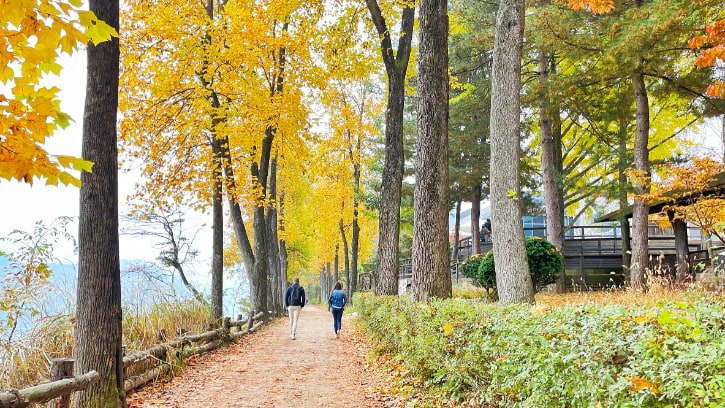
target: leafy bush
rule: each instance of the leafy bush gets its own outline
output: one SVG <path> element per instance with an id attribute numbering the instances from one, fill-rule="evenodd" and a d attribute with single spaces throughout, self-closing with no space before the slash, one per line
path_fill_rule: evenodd
<path id="1" fill-rule="evenodd" d="M 376 297 L 366 294 L 356 299 L 363 326 L 382 348 L 402 360 L 403 369 L 427 387 L 428 393 L 466 401 L 477 406 L 556 408 L 567 407 L 725 407 L 725 309 L 721 302 L 667 303 L 649 307 L 598 306 L 594 305 L 553 307 L 516 305 L 504 307 L 455 299 L 433 301 L 429 304 L 418 304 L 406 297 Z"/>
<path id="2" fill-rule="evenodd" d="M 480 264 L 483 260 L 484 254 L 475 254 L 469 258 L 460 265 L 458 271 L 467 277 L 472 278 L 476 275 Z"/>
<path id="3" fill-rule="evenodd" d="M 563 270 L 564 264 L 564 259 L 560 252 L 549 242 L 539 237 L 525 237 L 525 244 L 531 277 L 535 288 L 539 290 L 544 286 L 556 282 L 559 273 Z M 496 281 L 495 269 L 493 251 L 489 251 L 483 258 L 477 271 L 471 277 L 474 284 L 481 287 L 496 287 Z"/>

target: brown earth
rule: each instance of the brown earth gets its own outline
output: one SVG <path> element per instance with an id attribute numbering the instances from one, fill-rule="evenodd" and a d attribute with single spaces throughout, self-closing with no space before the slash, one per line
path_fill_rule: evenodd
<path id="1" fill-rule="evenodd" d="M 344 317 L 341 338 L 335 339 L 331 314 L 315 306 L 307 306 L 302 311 L 299 319 L 296 340 L 290 340 L 288 318 L 280 319 L 241 340 L 237 343 L 196 358 L 178 376 L 163 384 L 158 384 L 129 396 L 129 406 L 135 408 L 167 407 L 172 408 L 225 407 L 244 408 L 314 408 L 337 407 L 358 408 L 389 407 L 397 404 L 392 397 L 385 396 L 380 392 L 383 374 L 366 361 L 369 349 L 359 337 L 359 332 L 352 330 L 348 315 Z"/>

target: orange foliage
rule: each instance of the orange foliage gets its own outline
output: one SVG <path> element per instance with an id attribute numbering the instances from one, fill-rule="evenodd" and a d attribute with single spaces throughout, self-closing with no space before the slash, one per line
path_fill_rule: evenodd
<path id="1" fill-rule="evenodd" d="M 696 61 L 697 67 L 704 67 L 715 66 L 718 60 L 725 63 L 725 20 L 720 20 L 705 28 L 705 34 L 694 37 L 689 40 L 688 44 L 691 49 L 699 49 L 704 48 Z M 725 83 L 720 81 L 716 81 L 707 88 L 707 94 L 714 97 L 721 98 L 725 98 Z"/>
<path id="2" fill-rule="evenodd" d="M 598 14 L 604 14 L 608 13 L 614 9 L 615 5 L 614 0 L 566 0 L 569 5 L 572 9 L 576 11 L 581 10 L 588 10 L 593 13 Z"/>
<path id="3" fill-rule="evenodd" d="M 660 181 L 653 184 L 652 193 L 643 197 L 649 202 L 673 201 L 673 204 L 664 206 L 661 214 L 656 217 L 661 226 L 669 226 L 669 221 L 666 213 L 673 210 L 676 218 L 681 218 L 702 228 L 705 232 L 721 237 L 725 223 L 725 197 L 719 194 L 704 196 L 702 193 L 719 173 L 725 172 L 725 165 L 710 158 L 695 158 L 685 165 L 670 165 L 664 170 L 665 177 Z M 687 204 L 674 204 L 674 202 L 683 197 L 691 197 Z"/>

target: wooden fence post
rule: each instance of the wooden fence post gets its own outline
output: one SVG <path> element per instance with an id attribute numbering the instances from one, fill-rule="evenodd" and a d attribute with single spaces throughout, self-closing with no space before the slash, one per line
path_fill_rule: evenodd
<path id="1" fill-rule="evenodd" d="M 255 312 L 256 311 L 252 310 L 250 312 L 249 318 L 247 324 L 247 326 L 248 330 L 252 328 L 253 324 L 253 323 Z"/>
<path id="2" fill-rule="evenodd" d="M 73 377 L 74 358 L 57 358 L 51 360 L 50 375 L 50 380 L 51 382 Z M 56 401 L 50 401 L 46 404 L 48 408 L 66 408 L 70 406 L 70 394 L 62 396 Z"/>
<path id="3" fill-rule="evenodd" d="M 225 331 L 222 336 L 223 341 L 227 342 L 231 341 L 230 332 L 231 334 L 231 317 L 224 317 L 223 320 L 223 327 Z"/>

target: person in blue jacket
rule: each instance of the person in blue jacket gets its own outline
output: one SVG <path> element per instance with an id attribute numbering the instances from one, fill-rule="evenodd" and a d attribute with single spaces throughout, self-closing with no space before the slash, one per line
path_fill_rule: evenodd
<path id="1" fill-rule="evenodd" d="M 328 298 L 328 309 L 332 312 L 334 324 L 335 337 L 338 338 L 341 327 L 341 321 L 345 306 L 347 302 L 347 297 L 345 293 L 342 289 L 342 285 L 339 281 L 335 285 L 333 290 Z"/>

